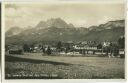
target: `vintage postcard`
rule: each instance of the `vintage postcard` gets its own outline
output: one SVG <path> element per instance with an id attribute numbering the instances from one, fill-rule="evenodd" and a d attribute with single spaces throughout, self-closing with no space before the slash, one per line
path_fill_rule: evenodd
<path id="1" fill-rule="evenodd" d="M 4 64 L 2 69 L 3 73 L 3 78 L 4 80 L 35 79 L 83 79 L 87 80 L 88 79 L 118 79 L 122 80 L 125 79 L 125 6 L 124 2 L 114 2 L 108 1 L 110 2 L 105 1 L 95 2 L 89 1 L 91 2 L 82 1 L 76 2 L 78 1 L 58 1 L 54 2 L 12 2 L 7 2 L 3 3 L 3 16 L 2 14 L 3 22 L 3 26 L 2 33 L 4 38 L 3 39 L 3 60 Z"/>

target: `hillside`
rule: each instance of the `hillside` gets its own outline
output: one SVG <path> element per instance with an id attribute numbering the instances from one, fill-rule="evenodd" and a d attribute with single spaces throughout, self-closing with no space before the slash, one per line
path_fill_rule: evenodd
<path id="1" fill-rule="evenodd" d="M 119 20 L 115 21 L 111 21 L 105 24 L 102 24 L 98 26 L 93 27 L 88 34 L 87 33 L 85 37 L 83 37 L 83 40 L 100 41 L 106 41 L 104 40 L 112 41 L 116 41 L 120 38 L 119 37 L 124 35 L 125 33 L 125 27 L 124 29 L 125 25 L 125 21 L 123 20 Z"/>
<path id="2" fill-rule="evenodd" d="M 9 36 L 6 35 L 6 44 L 17 44 L 32 43 L 53 41 L 65 41 L 63 42 L 72 41 L 84 41 L 88 40 L 97 41 L 106 41 L 104 40 L 113 41 L 117 41 L 120 36 L 124 35 L 124 20 L 110 21 L 104 24 L 102 24 L 98 26 L 93 26 L 89 28 L 81 27 L 77 28 L 72 25 L 74 24 L 69 24 L 67 23 L 63 20 L 59 18 L 55 18 L 57 19 L 50 19 L 46 21 L 42 21 L 40 22 L 33 28 L 28 29 L 24 30 L 19 33 L 12 35 L 12 34 Z M 7 31 L 6 34 L 8 34 L 11 32 Z M 16 30 L 11 30 L 14 31 L 15 31 Z M 16 32 L 12 32 L 14 33 Z"/>

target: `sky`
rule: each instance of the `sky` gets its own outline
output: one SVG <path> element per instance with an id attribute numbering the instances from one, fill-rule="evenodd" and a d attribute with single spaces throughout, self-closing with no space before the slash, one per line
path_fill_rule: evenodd
<path id="1" fill-rule="evenodd" d="M 85 27 L 87 28 L 94 25 L 97 25 L 105 23 L 109 21 L 116 20 L 120 20 L 125 18 L 124 15 L 125 10 L 124 9 L 124 3 L 120 1 L 121 2 L 114 2 L 114 3 L 110 1 L 109 3 L 108 3 L 103 0 L 105 2 L 99 1 L 101 2 L 82 2 L 84 1 L 78 2 L 72 2 L 74 1 L 66 2 L 61 2 L 59 1 L 51 3 L 50 2 L 40 3 L 5 3 L 5 11 L 4 9 L 5 15 L 5 29 L 7 30 L 11 28 L 12 27 L 17 26 L 23 28 L 27 28 L 25 27 L 31 26 L 33 27 L 37 25 L 40 21 L 46 21 L 47 19 L 56 18 L 60 18 L 67 22 L 68 23 L 72 23 L 74 26 L 79 27 Z"/>

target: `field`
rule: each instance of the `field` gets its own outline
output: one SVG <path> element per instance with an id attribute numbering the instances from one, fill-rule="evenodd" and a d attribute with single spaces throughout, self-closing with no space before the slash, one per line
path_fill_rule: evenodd
<path id="1" fill-rule="evenodd" d="M 43 55 L 40 53 L 27 53 L 23 55 L 6 55 L 5 68 L 5 78 L 8 79 L 27 79 L 25 78 L 32 79 L 70 79 L 123 79 L 125 78 L 124 73 L 125 66 L 124 63 L 124 59 L 120 58 L 116 58 L 100 57 L 96 57 L 78 56 L 74 57 L 70 56 L 47 56 Z"/>

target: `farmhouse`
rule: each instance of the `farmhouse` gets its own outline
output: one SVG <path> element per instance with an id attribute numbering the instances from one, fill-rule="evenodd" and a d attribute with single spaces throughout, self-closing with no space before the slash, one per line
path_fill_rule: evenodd
<path id="1" fill-rule="evenodd" d="M 23 47 L 22 46 L 14 45 L 10 45 L 12 46 L 8 46 L 8 53 L 11 54 L 23 54 Z"/>

